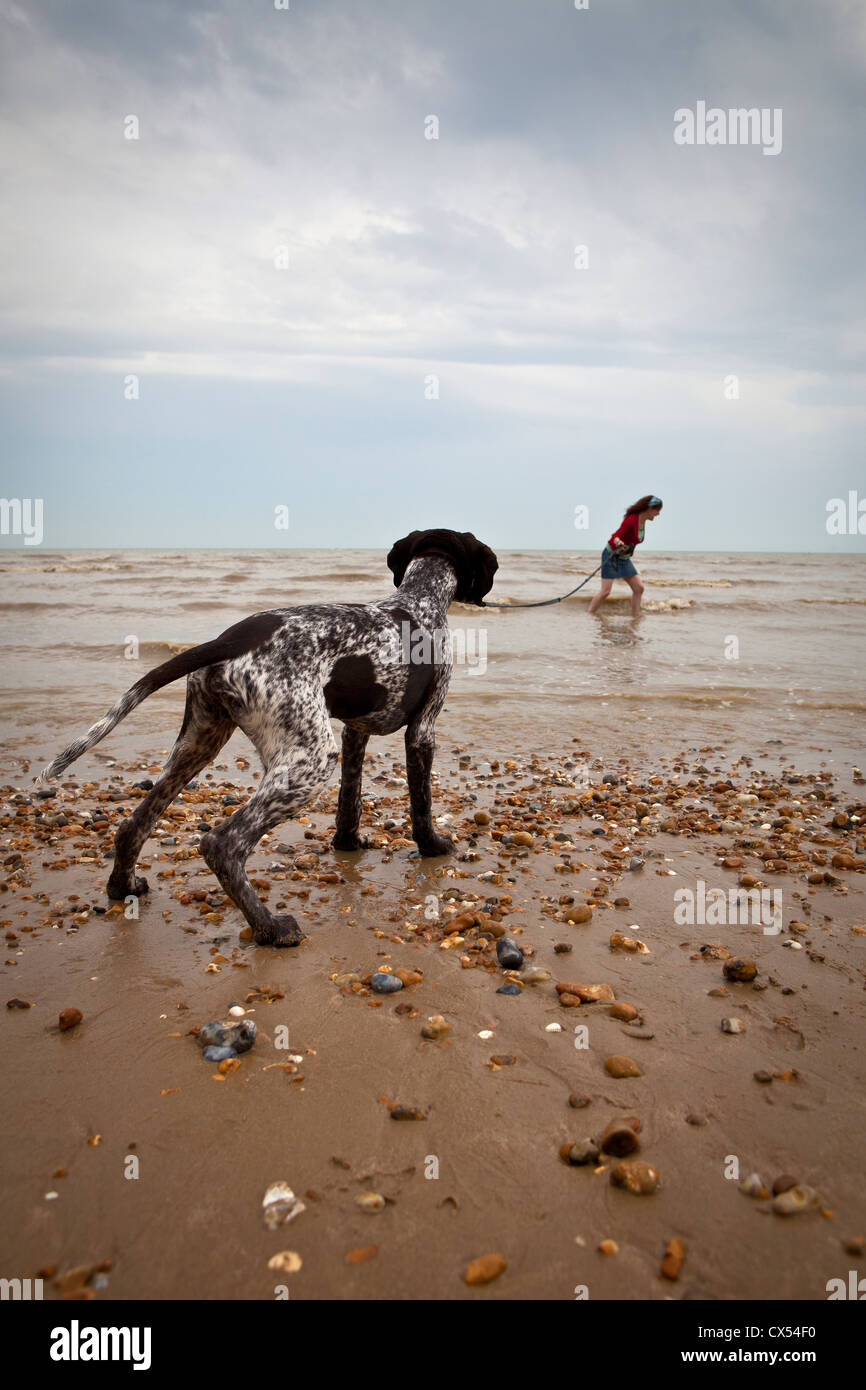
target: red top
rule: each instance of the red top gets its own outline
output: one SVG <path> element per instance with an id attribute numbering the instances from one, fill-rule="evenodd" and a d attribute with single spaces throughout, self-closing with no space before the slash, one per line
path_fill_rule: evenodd
<path id="1" fill-rule="evenodd" d="M 608 545 L 614 550 L 613 542 L 615 538 L 620 539 L 626 547 L 633 548 L 642 541 L 643 537 L 639 533 L 639 518 L 637 514 L 632 514 L 625 517 L 619 528 L 609 538 Z"/>

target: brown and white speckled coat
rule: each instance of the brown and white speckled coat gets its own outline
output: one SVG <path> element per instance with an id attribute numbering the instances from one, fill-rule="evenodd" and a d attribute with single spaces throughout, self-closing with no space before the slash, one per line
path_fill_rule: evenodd
<path id="1" fill-rule="evenodd" d="M 160 779 L 117 832 L 109 895 L 118 899 L 147 892 L 147 882 L 135 874 L 136 860 L 156 821 L 188 782 L 215 757 L 237 727 L 247 735 L 260 754 L 264 773 L 258 789 L 246 804 L 201 840 L 201 854 L 249 923 L 258 944 L 297 945 L 304 936 L 294 916 L 273 916 L 255 893 L 245 872 L 245 862 L 263 834 L 307 805 L 329 779 L 339 758 L 330 718 L 342 720 L 342 767 L 334 847 L 343 851 L 360 849 L 361 774 L 368 737 L 404 729 L 413 836 L 422 855 L 448 854 L 453 843 L 433 829 L 430 786 L 435 722 L 447 693 L 452 665 L 450 644 L 425 640 L 445 629 L 452 599 L 481 604 L 499 564 L 494 554 L 471 534 L 438 529 L 414 532 L 394 545 L 387 559 L 398 592 L 375 603 L 295 606 L 264 611 L 233 625 L 214 640 L 184 652 L 146 674 L 81 738 L 72 743 L 42 772 L 42 779 L 58 776 L 85 751 L 95 745 L 152 692 L 186 675 L 187 697 L 182 728 Z"/>

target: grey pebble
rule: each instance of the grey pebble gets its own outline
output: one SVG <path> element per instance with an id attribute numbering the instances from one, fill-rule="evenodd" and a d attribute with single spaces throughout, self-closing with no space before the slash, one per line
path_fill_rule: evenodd
<path id="1" fill-rule="evenodd" d="M 397 992 L 403 988 L 402 981 L 397 977 L 384 972 L 376 971 L 371 978 L 371 986 L 374 991 L 381 994 L 388 994 Z"/>

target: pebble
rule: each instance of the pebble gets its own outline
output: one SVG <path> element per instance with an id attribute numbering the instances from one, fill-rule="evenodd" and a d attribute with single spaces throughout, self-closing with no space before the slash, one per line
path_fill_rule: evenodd
<path id="1" fill-rule="evenodd" d="M 399 1104 L 393 1107 L 390 1112 L 390 1119 L 400 1121 L 417 1121 L 426 1120 L 428 1116 L 428 1111 L 417 1107 Z"/>
<path id="2" fill-rule="evenodd" d="M 353 1265 L 365 1262 L 377 1256 L 379 1248 L 376 1244 L 363 1247 L 355 1248 L 346 1252 L 345 1259 L 347 1264 Z"/>
<path id="3" fill-rule="evenodd" d="M 632 1022 L 640 1017 L 639 1011 L 635 1005 L 625 1002 L 612 1004 L 609 1010 L 610 1016 L 621 1021 Z"/>
<path id="4" fill-rule="evenodd" d="M 423 975 L 418 971 L 402 968 L 397 968 L 392 973 L 406 987 L 423 982 Z"/>
<path id="5" fill-rule="evenodd" d="M 257 1026 L 250 1018 L 243 1021 L 227 1025 L 222 1024 L 217 1020 L 208 1021 L 199 1029 L 198 1042 L 205 1048 L 232 1049 L 231 1055 L 238 1055 L 249 1051 L 254 1045 L 257 1034 Z"/>
<path id="6" fill-rule="evenodd" d="M 524 967 L 520 974 L 520 978 L 523 983 L 532 985 L 549 982 L 551 978 L 551 972 L 545 968 L 534 966 Z"/>
<path id="7" fill-rule="evenodd" d="M 429 1021 L 421 1027 L 421 1034 L 425 1039 L 432 1040 L 437 1040 L 446 1034 L 451 1031 L 451 1024 L 447 1022 L 443 1016 L 439 1015 L 435 1015 L 430 1017 Z"/>
<path id="8" fill-rule="evenodd" d="M 680 1240 L 673 1238 L 668 1243 L 662 1260 L 660 1272 L 661 1276 L 671 1281 L 676 1281 L 679 1277 L 684 1260 L 685 1248 Z"/>
<path id="9" fill-rule="evenodd" d="M 573 1143 L 566 1143 L 561 1146 L 559 1152 L 561 1159 L 572 1166 L 584 1166 L 596 1163 L 599 1157 L 600 1151 L 595 1142 L 590 1137 Z"/>
<path id="10" fill-rule="evenodd" d="M 573 1093 L 569 1095 L 568 1101 L 570 1108 L 580 1109 L 585 1108 L 591 1104 L 591 1097 L 587 1095 L 577 1095 Z"/>
<path id="11" fill-rule="evenodd" d="M 575 925 L 579 925 L 587 923 L 592 920 L 592 907 L 586 904 L 580 904 L 566 909 L 564 913 L 565 920 L 570 924 Z"/>
<path id="12" fill-rule="evenodd" d="M 561 996 L 570 995 L 585 1003 L 600 1002 L 612 1003 L 615 999 L 613 988 L 606 982 L 595 984 L 585 984 L 577 982 L 558 982 L 555 987 L 557 993 Z"/>
<path id="13" fill-rule="evenodd" d="M 772 1074 L 765 1070 L 759 1070 L 753 1073 L 753 1079 L 762 1084 L 768 1084 L 772 1082 L 773 1078 Z"/>
<path id="14" fill-rule="evenodd" d="M 363 1211 L 368 1212 L 373 1212 L 381 1210 L 385 1207 L 386 1203 L 385 1197 L 381 1193 L 371 1192 L 359 1194 L 354 1200 L 356 1205 Z"/>
<path id="15" fill-rule="evenodd" d="M 375 993 L 388 994 L 396 992 L 403 989 L 403 982 L 395 975 L 378 971 L 371 976 L 370 984 Z"/>
<path id="16" fill-rule="evenodd" d="M 292 1251 L 282 1251 L 272 1256 L 268 1261 L 268 1269 L 284 1273 L 291 1273 L 298 1272 L 302 1266 L 302 1259 L 298 1252 Z"/>
<path id="17" fill-rule="evenodd" d="M 791 1175 L 786 1174 L 780 1176 L 775 1179 L 772 1185 L 772 1192 L 773 1196 L 781 1195 L 797 1185 L 798 1181 L 797 1178 Z"/>
<path id="18" fill-rule="evenodd" d="M 639 1140 L 634 1126 L 630 1119 L 615 1119 L 607 1126 L 601 1138 L 601 1149 L 606 1154 L 622 1158 L 638 1150 L 639 1146 Z"/>
<path id="19" fill-rule="evenodd" d="M 293 1220 L 305 1210 L 305 1204 L 299 1200 L 286 1182 L 278 1182 L 268 1187 L 262 1202 L 264 1222 L 270 1231 Z"/>
<path id="20" fill-rule="evenodd" d="M 625 1055 L 612 1055 L 606 1059 L 604 1066 L 607 1073 L 611 1076 L 618 1079 L 642 1077 L 643 1073 L 636 1063 Z"/>
<path id="21" fill-rule="evenodd" d="M 640 1160 L 625 1160 L 620 1162 L 611 1170 L 610 1181 L 613 1186 L 621 1187 L 635 1195 L 649 1195 L 657 1190 L 660 1180 L 658 1170 L 652 1165 Z"/>
<path id="22" fill-rule="evenodd" d="M 781 1215 L 789 1215 L 798 1214 L 819 1208 L 821 1200 L 817 1192 L 807 1185 L 795 1185 L 774 1198 L 772 1205 L 773 1211 Z"/>
<path id="23" fill-rule="evenodd" d="M 641 1040 L 652 1040 L 655 1036 L 654 1032 L 648 1028 L 640 1026 L 631 1026 L 621 1030 L 624 1036 Z"/>
<path id="24" fill-rule="evenodd" d="M 619 1251 L 619 1247 L 616 1241 L 612 1239 L 603 1239 L 599 1243 L 597 1248 L 599 1252 L 607 1256 L 611 1256 L 616 1255 Z"/>
<path id="25" fill-rule="evenodd" d="M 721 1020 L 721 1030 L 726 1033 L 731 1034 L 740 1034 L 746 1032 L 746 1027 L 742 1020 L 735 1018 L 725 1018 Z"/>
<path id="26" fill-rule="evenodd" d="M 83 1013 L 78 1009 L 73 1007 L 64 1009 L 60 1014 L 58 1020 L 58 1026 L 61 1031 L 67 1031 L 79 1025 L 83 1020 Z"/>
<path id="27" fill-rule="evenodd" d="M 554 1022 L 545 1026 L 545 1031 L 551 1033 L 561 1033 L 563 1030 L 562 1025 L 556 1022 Z"/>
<path id="28" fill-rule="evenodd" d="M 752 1173 L 740 1182 L 739 1187 L 739 1191 L 748 1197 L 761 1198 L 768 1198 L 770 1194 L 763 1182 L 760 1176 L 756 1173 Z"/>
<path id="29" fill-rule="evenodd" d="M 573 949 L 572 945 L 569 943 L 554 943 L 554 954 L 562 954 L 571 953 Z"/>
<path id="30" fill-rule="evenodd" d="M 708 1120 L 707 1116 L 701 1113 L 691 1112 L 686 1117 L 686 1122 L 691 1125 L 697 1127 L 704 1127 L 708 1124 Z"/>
<path id="31" fill-rule="evenodd" d="M 497 1253 L 484 1255 L 473 1260 L 467 1265 L 464 1275 L 464 1282 L 469 1285 L 482 1285 L 488 1283 L 502 1274 L 507 1267 L 507 1262 L 503 1256 Z"/>
<path id="32" fill-rule="evenodd" d="M 649 947 L 643 942 L 637 938 L 627 936 L 619 932 L 615 932 L 610 935 L 609 941 L 610 949 L 614 951 L 620 950 L 631 953 L 649 953 Z"/>
<path id="33" fill-rule="evenodd" d="M 499 964 L 506 969 L 518 969 L 523 963 L 523 953 L 517 943 L 512 937 L 505 935 L 498 940 L 496 946 L 496 953 Z"/>
<path id="34" fill-rule="evenodd" d="M 509 981 L 501 986 L 496 990 L 497 994 L 512 995 L 520 995 L 522 992 L 520 985 L 513 981 Z"/>
<path id="35" fill-rule="evenodd" d="M 723 971 L 725 977 L 734 981 L 749 982 L 754 980 L 757 974 L 757 968 L 754 961 L 749 958 L 734 957 L 724 962 Z"/>

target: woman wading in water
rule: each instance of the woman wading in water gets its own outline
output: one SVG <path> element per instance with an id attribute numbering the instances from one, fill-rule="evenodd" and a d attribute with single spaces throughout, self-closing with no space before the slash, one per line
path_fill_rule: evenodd
<path id="1" fill-rule="evenodd" d="M 631 559 L 635 546 L 644 541 L 644 526 L 646 521 L 656 519 L 663 506 L 661 499 L 653 495 L 646 495 L 628 509 L 620 526 L 612 535 L 602 553 L 601 574 L 601 587 L 590 603 L 588 611 L 591 615 L 609 594 L 615 579 L 624 579 L 632 591 L 631 606 L 635 618 L 640 612 L 643 584 Z"/>

